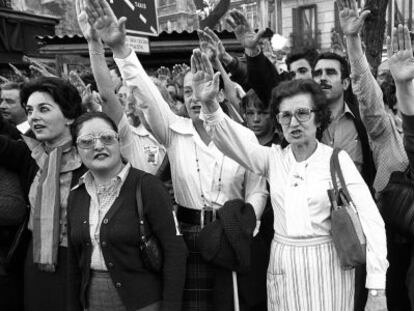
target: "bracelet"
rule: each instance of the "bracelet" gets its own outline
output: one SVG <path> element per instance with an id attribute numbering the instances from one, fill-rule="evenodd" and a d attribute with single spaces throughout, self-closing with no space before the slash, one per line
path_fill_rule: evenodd
<path id="1" fill-rule="evenodd" d="M 103 55 L 105 54 L 104 50 L 96 51 L 98 50 L 89 50 L 89 54 L 92 55 Z"/>

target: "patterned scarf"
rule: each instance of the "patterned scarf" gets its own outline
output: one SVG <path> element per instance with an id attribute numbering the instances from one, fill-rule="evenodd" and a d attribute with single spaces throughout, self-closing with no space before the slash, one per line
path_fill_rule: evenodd
<path id="1" fill-rule="evenodd" d="M 39 265 L 39 269 L 45 271 L 54 272 L 56 267 L 60 237 L 61 200 L 60 196 L 61 190 L 60 178 L 62 173 L 69 173 L 81 166 L 80 159 L 72 145 L 71 141 L 52 149 L 49 148 L 39 141 L 24 137 L 24 139 L 32 152 L 32 157 L 36 162 L 39 168 L 38 173 L 32 185 L 35 191 L 33 200 L 30 200 L 32 211 L 30 225 L 33 233 L 33 261 Z"/>

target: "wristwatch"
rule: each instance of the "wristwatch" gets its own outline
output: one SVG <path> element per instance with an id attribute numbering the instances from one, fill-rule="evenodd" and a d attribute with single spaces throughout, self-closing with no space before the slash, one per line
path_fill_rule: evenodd
<path id="1" fill-rule="evenodd" d="M 384 290 L 370 289 L 369 291 L 369 295 L 374 297 L 381 296 L 385 295 L 385 291 Z"/>

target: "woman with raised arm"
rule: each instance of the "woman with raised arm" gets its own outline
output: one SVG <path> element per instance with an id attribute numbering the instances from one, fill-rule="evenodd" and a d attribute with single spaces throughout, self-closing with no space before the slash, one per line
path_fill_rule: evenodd
<path id="1" fill-rule="evenodd" d="M 69 201 L 70 207 L 68 215 L 69 263 L 69 310 L 110 311 L 142 310 L 151 311 L 180 311 L 185 275 L 185 266 L 187 251 L 182 237 L 176 235 L 171 202 L 169 195 L 158 178 L 132 167 L 122 159 L 116 124 L 103 112 L 85 113 L 76 120 L 72 128 L 73 140 L 84 165 L 88 168 L 88 172 L 81 177 L 78 184 L 72 190 Z M 162 271 L 158 273 L 152 271 L 145 265 L 139 243 L 140 231 L 140 222 L 138 212 L 137 192 L 141 192 L 145 232 L 147 236 L 155 236 L 160 243 L 163 257 Z"/>
<path id="2" fill-rule="evenodd" d="M 30 217 L 28 225 L 30 236 L 24 271 L 24 298 L 25 310 L 42 310 L 51 311 L 62 310 L 66 309 L 67 269 L 67 242 L 66 219 L 68 195 L 73 181 L 80 177 L 84 170 L 80 159 L 72 143 L 70 127 L 73 122 L 82 112 L 81 99 L 76 89 L 68 82 L 59 78 L 45 77 L 25 83 L 21 92 L 21 101 L 26 109 L 31 130 L 37 139 L 23 137 L 24 141 L 14 141 L 0 135 L 0 164 L 18 173 L 20 178 L 21 184 L 30 206 Z"/>
<path id="3" fill-rule="evenodd" d="M 183 235 L 190 253 L 187 261 L 186 284 L 184 289 L 183 310 L 217 310 L 213 303 L 213 287 L 214 267 L 203 260 L 199 252 L 197 238 L 202 227 L 213 220 L 216 212 L 228 200 L 239 198 L 251 203 L 255 210 L 257 219 L 260 219 L 262 211 L 265 205 L 267 196 L 264 179 L 250 172 L 222 154 L 211 141 L 210 137 L 204 128 L 199 116 L 201 105 L 192 95 L 192 74 L 188 72 L 184 79 L 184 100 L 190 118 L 180 117 L 174 114 L 142 67 L 135 54 L 125 43 L 125 18 L 117 19 L 107 2 L 103 0 L 91 0 L 88 4 L 87 12 L 89 22 L 94 25 L 101 38 L 112 50 L 117 64 L 127 85 L 135 86 L 138 94 L 143 103 L 141 106 L 152 132 L 159 142 L 165 146 L 170 162 L 175 199 L 178 204 L 177 217 L 180 223 L 180 229 Z M 253 133 L 244 128 L 243 133 L 246 140 L 257 141 Z"/>
<path id="4" fill-rule="evenodd" d="M 142 121 L 138 129 L 135 128 L 129 124 L 127 115 L 125 114 L 118 97 L 115 93 L 115 89 L 111 78 L 110 71 L 106 62 L 104 46 L 100 36 L 100 32 L 96 31 L 95 27 L 88 22 L 88 18 L 85 9 L 86 0 L 76 0 L 76 9 L 79 26 L 88 44 L 89 53 L 92 71 L 95 78 L 100 95 L 102 99 L 102 111 L 106 113 L 115 123 L 119 130 L 119 136 L 121 143 L 121 152 L 129 161 L 134 168 L 140 169 L 155 175 L 159 175 L 163 169 L 163 162 L 165 155 L 165 148 L 160 144 L 156 140 L 145 128 Z M 128 89 L 130 87 L 123 86 Z"/>
<path id="5" fill-rule="evenodd" d="M 284 82 L 273 91 L 271 104 L 272 110 L 281 126 L 284 137 L 289 144 L 285 149 L 278 145 L 267 147 L 246 140 L 241 133 L 242 127 L 224 114 L 215 99 L 218 88 L 218 77 L 214 76 L 211 64 L 207 56 L 196 49 L 192 57 L 193 86 L 195 97 L 202 103 L 203 117 L 211 131 L 213 140 L 221 151 L 248 169 L 267 178 L 270 186 L 271 201 L 274 211 L 274 227 L 275 233 L 271 248 L 271 254 L 267 280 L 268 302 L 269 310 L 309 310 L 322 311 L 341 310 L 352 311 L 354 307 L 354 270 L 343 270 L 331 238 L 331 204 L 326 191 L 331 188 L 330 161 L 333 149 L 320 143 L 317 139 L 329 123 L 329 114 L 325 96 L 317 84 L 310 80 L 300 80 Z M 347 153 L 342 150 L 339 154 L 339 160 L 347 187 L 356 206 L 363 230 L 367 240 L 367 288 L 377 291 L 383 291 L 385 287 L 385 276 L 388 265 L 384 224 L 367 186 Z M 384 295 L 370 295 L 365 310 L 386 310 L 386 300 Z"/>

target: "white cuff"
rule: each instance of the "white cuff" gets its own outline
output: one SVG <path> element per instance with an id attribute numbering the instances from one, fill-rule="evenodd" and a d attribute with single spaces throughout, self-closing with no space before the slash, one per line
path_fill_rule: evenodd
<path id="1" fill-rule="evenodd" d="M 214 125 L 218 123 L 224 119 L 226 115 L 220 107 L 214 112 L 212 113 L 205 113 L 202 108 L 200 115 L 200 119 L 204 121 L 208 126 Z"/>
<path id="2" fill-rule="evenodd" d="M 366 288 L 369 289 L 385 289 L 386 279 L 386 278 L 385 274 L 367 274 L 366 281 Z"/>

